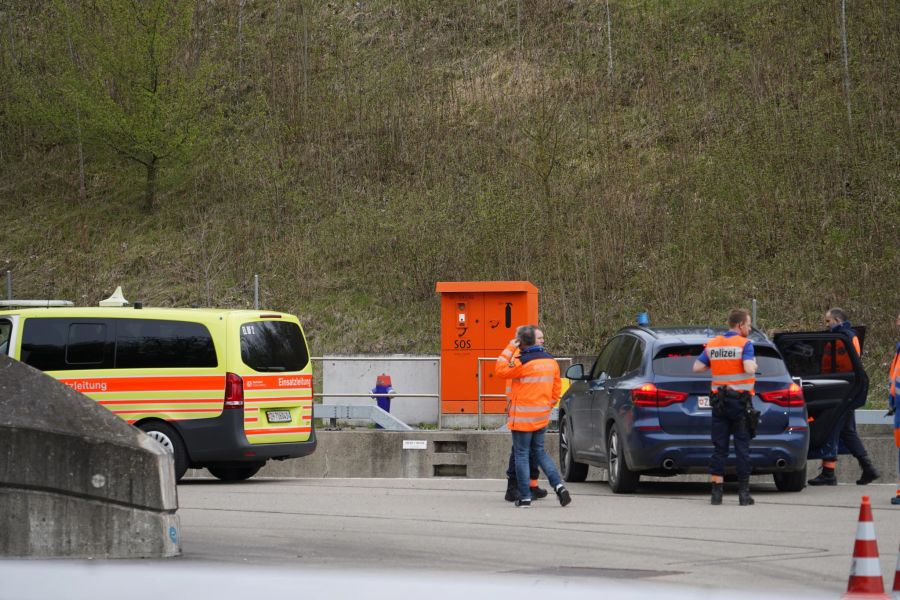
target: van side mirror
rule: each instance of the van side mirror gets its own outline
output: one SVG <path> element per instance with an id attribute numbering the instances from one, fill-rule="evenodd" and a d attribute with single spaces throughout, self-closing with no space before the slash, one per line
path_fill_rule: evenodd
<path id="1" fill-rule="evenodd" d="M 581 380 L 585 379 L 584 372 L 584 368 L 582 364 L 574 364 L 567 369 L 565 373 L 566 378 L 572 380 Z"/>

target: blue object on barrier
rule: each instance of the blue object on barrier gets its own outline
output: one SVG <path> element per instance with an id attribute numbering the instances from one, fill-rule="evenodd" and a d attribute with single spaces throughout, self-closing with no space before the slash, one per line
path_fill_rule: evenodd
<path id="1" fill-rule="evenodd" d="M 645 327 L 649 325 L 649 316 L 647 312 L 640 312 L 637 316 L 637 325 Z"/>
<path id="2" fill-rule="evenodd" d="M 372 390 L 372 397 L 377 403 L 378 407 L 386 412 L 390 413 L 391 401 L 393 394 L 396 393 L 392 387 L 390 375 L 382 374 L 376 377 L 376 385 Z M 376 424 L 376 429 L 381 427 Z"/>

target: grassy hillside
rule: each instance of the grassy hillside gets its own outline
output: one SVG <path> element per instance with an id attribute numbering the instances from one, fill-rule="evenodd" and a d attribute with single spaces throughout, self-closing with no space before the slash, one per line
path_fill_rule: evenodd
<path id="1" fill-rule="evenodd" d="M 114 100 L 125 95 L 130 71 L 91 69 L 90 49 L 57 2 L 15 3 L 2 7 L 2 73 L 12 83 L 0 92 L 0 207 L 3 215 L 0 268 L 13 271 L 16 296 L 68 298 L 92 304 L 122 284 L 128 298 L 152 304 L 246 306 L 252 302 L 252 274 L 260 273 L 263 305 L 300 314 L 316 354 L 335 352 L 436 352 L 438 343 L 436 280 L 529 279 L 541 289 L 541 316 L 551 347 L 560 354 L 595 353 L 608 335 L 646 309 L 657 324 L 720 323 L 729 308 L 758 299 L 763 329 L 819 328 L 822 311 L 835 304 L 869 327 L 867 362 L 879 401 L 900 300 L 900 202 L 899 197 L 900 3 L 884 0 L 855 0 L 846 7 L 849 97 L 845 94 L 840 2 L 611 1 L 585 1 L 433 2 L 256 1 L 189 4 L 190 35 L 171 51 L 172 64 L 206 86 L 194 104 L 203 125 L 191 149 L 160 163 L 154 208 L 145 207 L 146 169 L 89 134 L 91 112 L 76 111 L 55 93 L 96 75 Z M 106 32 L 128 21 L 128 13 L 100 23 L 83 4 L 81 19 Z M 84 194 L 80 194 L 79 141 L 84 157 Z"/>

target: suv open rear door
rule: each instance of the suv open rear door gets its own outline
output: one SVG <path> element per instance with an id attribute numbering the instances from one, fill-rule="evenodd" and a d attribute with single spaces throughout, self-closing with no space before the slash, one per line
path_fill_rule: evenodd
<path id="1" fill-rule="evenodd" d="M 817 458 L 820 448 L 839 419 L 850 409 L 855 398 L 868 390 L 868 379 L 850 339 L 843 332 L 794 332 L 775 334 L 774 341 L 781 353 L 791 376 L 800 380 L 810 420 L 810 458 Z"/>

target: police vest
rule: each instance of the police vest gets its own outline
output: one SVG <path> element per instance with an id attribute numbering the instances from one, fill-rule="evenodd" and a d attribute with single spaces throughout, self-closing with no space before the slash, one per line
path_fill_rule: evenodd
<path id="1" fill-rule="evenodd" d="M 737 335 L 728 337 L 724 336 L 719 336 L 709 341 L 706 347 L 706 352 L 710 362 L 710 367 L 712 374 L 712 389 L 716 390 L 725 386 L 738 391 L 746 391 L 752 395 L 754 393 L 755 375 L 745 373 L 742 356 L 744 347 L 750 341 L 746 338 Z"/>

